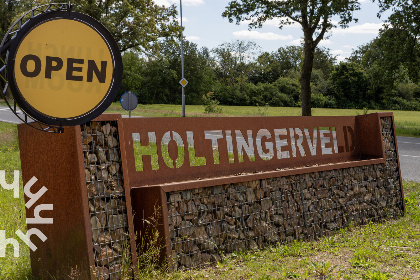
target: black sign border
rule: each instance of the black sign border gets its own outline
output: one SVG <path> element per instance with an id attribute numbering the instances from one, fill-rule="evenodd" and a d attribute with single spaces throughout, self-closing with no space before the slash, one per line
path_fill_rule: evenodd
<path id="1" fill-rule="evenodd" d="M 8 77 L 8 82 L 15 100 L 21 109 L 35 119 L 48 125 L 63 126 L 74 126 L 83 124 L 97 117 L 105 111 L 111 104 L 117 96 L 122 79 L 123 65 L 119 47 L 109 31 L 100 23 L 91 17 L 81 13 L 69 11 L 54 11 L 47 13 L 38 15 L 25 23 L 13 39 L 10 47 L 9 54 L 7 71 Z M 66 19 L 78 21 L 92 28 L 103 38 L 107 45 L 112 57 L 114 66 L 112 80 L 107 93 L 101 101 L 92 109 L 84 114 L 70 118 L 58 118 L 47 115 L 37 110 L 29 104 L 23 96 L 20 91 L 15 80 L 14 72 L 15 68 L 15 57 L 20 44 L 26 36 L 36 27 L 45 22 L 58 19 Z"/>
<path id="2" fill-rule="evenodd" d="M 131 111 L 137 108 L 138 104 L 138 96 L 134 93 L 130 91 L 126 91 L 128 92 L 123 93 L 120 98 L 120 103 L 122 108 L 127 111 Z M 124 107 L 122 101 L 121 101 L 123 97 L 127 94 L 127 95 L 130 94 L 130 93 L 134 95 L 136 98 L 137 99 L 136 106 L 132 109 L 131 110 Z"/>

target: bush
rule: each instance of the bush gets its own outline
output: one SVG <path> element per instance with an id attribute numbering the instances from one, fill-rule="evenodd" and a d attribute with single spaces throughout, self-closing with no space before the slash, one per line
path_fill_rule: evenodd
<path id="1" fill-rule="evenodd" d="M 414 83 L 401 83 L 396 86 L 396 89 L 395 94 L 403 99 L 411 101 L 414 97 L 420 98 L 420 86 Z"/>
<path id="2" fill-rule="evenodd" d="M 280 77 L 273 85 L 277 88 L 280 93 L 286 95 L 293 103 L 294 104 L 289 104 L 286 106 L 296 106 L 296 103 L 298 103 L 300 99 L 300 86 L 299 81 L 294 79 L 288 78 Z"/>
<path id="3" fill-rule="evenodd" d="M 294 100 L 290 97 L 283 93 L 279 92 L 272 97 L 272 98 L 270 102 L 269 101 L 270 106 L 281 107 L 290 107 L 295 106 Z"/>
<path id="4" fill-rule="evenodd" d="M 249 101 L 249 96 L 246 95 L 244 91 L 240 89 L 239 85 L 234 86 L 218 84 L 215 88 L 214 94 L 214 98 L 220 101 L 220 104 L 227 105 L 249 105 L 250 99 Z"/>
<path id="5" fill-rule="evenodd" d="M 221 103 L 214 98 L 214 93 L 212 92 L 208 92 L 208 93 L 202 96 L 203 105 L 204 107 L 205 113 L 221 113 L 222 111 L 222 109 L 218 107 L 219 103 Z"/>
<path id="6" fill-rule="evenodd" d="M 372 99 L 372 98 L 368 96 L 369 82 L 367 74 L 361 66 L 355 63 L 350 62 L 350 63 L 341 62 L 334 70 L 331 74 L 331 78 L 330 79 L 334 89 L 334 95 L 337 101 L 337 105 L 341 108 L 360 108 L 367 107 Z"/>
<path id="7" fill-rule="evenodd" d="M 410 101 L 405 99 L 401 97 L 392 97 L 388 99 L 387 98 L 385 106 L 388 110 L 396 110 L 415 111 L 420 111 L 420 100 L 418 99 L 414 99 Z"/>
<path id="8" fill-rule="evenodd" d="M 336 108 L 337 105 L 336 102 L 335 98 L 332 96 L 325 96 L 321 93 L 314 93 L 316 94 L 312 94 L 312 107 L 315 108 Z"/>

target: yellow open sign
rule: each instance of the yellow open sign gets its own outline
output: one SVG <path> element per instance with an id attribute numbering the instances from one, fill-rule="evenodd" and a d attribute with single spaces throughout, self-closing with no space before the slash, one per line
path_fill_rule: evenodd
<path id="1" fill-rule="evenodd" d="M 11 59 L 11 65 L 8 69 L 9 82 L 16 101 L 23 110 L 34 118 L 47 124 L 60 125 L 75 125 L 87 122 L 102 113 L 114 100 L 121 82 L 122 72 L 122 64 L 121 57 L 116 43 L 108 31 L 99 23 L 88 16 L 74 12 L 57 11 L 38 16 L 28 22 L 28 26 L 24 26 L 12 43 L 10 51 Z"/>

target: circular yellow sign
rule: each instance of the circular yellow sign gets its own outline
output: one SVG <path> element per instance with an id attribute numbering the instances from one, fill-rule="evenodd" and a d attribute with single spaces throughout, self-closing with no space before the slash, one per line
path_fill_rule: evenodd
<path id="1" fill-rule="evenodd" d="M 16 51 L 14 73 L 16 85 L 23 99 L 39 112 L 47 116 L 66 119 L 81 116 L 89 112 L 98 106 L 108 94 L 113 81 L 114 61 L 107 43 L 104 39 L 95 29 L 83 22 L 73 19 L 58 18 L 44 22 L 36 26 L 23 38 Z"/>

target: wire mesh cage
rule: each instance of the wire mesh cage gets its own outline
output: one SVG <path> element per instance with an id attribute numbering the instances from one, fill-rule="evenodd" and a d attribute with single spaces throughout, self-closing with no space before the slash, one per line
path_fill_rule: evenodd
<path id="1" fill-rule="evenodd" d="M 81 126 L 84 163 L 89 204 L 90 219 L 92 232 L 95 263 L 96 268 L 94 273 L 97 279 L 121 279 L 123 273 L 129 270 L 131 263 L 130 254 L 129 233 L 127 215 L 126 200 L 122 170 L 120 146 L 118 130 L 116 121 L 93 121 Z"/>
<path id="2" fill-rule="evenodd" d="M 165 195 L 168 213 L 169 232 L 173 270 L 202 266 L 209 263 L 219 261 L 224 253 L 262 248 L 269 244 L 283 243 L 298 239 L 314 239 L 331 235 L 337 230 L 352 224 L 360 225 L 402 215 L 404 211 L 397 156 L 391 117 L 381 118 L 382 131 L 386 153 L 386 164 L 377 164 L 339 169 L 232 184 L 170 192 Z"/>

